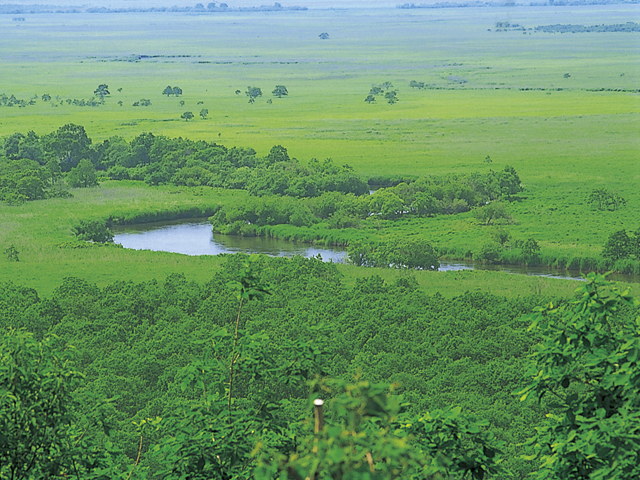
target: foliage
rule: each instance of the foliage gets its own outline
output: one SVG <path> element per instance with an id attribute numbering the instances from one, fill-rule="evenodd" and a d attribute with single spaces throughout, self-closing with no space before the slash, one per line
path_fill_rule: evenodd
<path id="1" fill-rule="evenodd" d="M 625 259 L 635 255 L 636 258 L 640 259 L 640 229 L 630 235 L 624 229 L 615 232 L 610 235 L 605 244 L 603 249 L 602 256 L 614 260 Z"/>
<path id="2" fill-rule="evenodd" d="M 503 251 L 503 246 L 499 243 L 495 241 L 490 241 L 483 244 L 479 251 L 473 255 L 473 259 L 484 263 L 498 263 Z"/>
<path id="3" fill-rule="evenodd" d="M 0 429 L 0 478 L 17 479 L 70 477 L 79 479 L 100 478 L 109 478 L 104 470 L 110 463 L 103 449 L 98 448 L 90 435 L 86 435 L 89 425 L 82 424 L 79 401 L 74 392 L 82 383 L 83 376 L 71 363 L 73 350 L 60 344 L 56 337 L 38 341 L 32 335 L 23 330 L 11 330 L 3 333 L 0 345 Z M 91 422 L 100 422 L 106 431 L 108 424 L 98 411 Z"/>
<path id="4" fill-rule="evenodd" d="M 576 300 L 569 304 L 537 308 L 535 313 L 526 318 L 543 339 L 532 355 L 533 364 L 530 374 L 530 383 L 523 392 L 523 399 L 534 395 L 540 400 L 548 396 L 550 412 L 545 423 L 537 429 L 537 434 L 529 443 L 533 452 L 530 458 L 539 461 L 540 467 L 536 479 L 634 479 L 640 475 L 639 437 L 640 433 L 640 318 L 625 321 L 620 315 L 626 306 L 637 306 L 639 302 L 631 297 L 628 290 L 620 291 L 600 275 L 588 274 L 586 284 L 576 289 Z"/>
<path id="5" fill-rule="evenodd" d="M 532 259 L 540 251 L 540 247 L 538 243 L 534 238 L 530 237 L 522 243 L 521 250 L 523 255 L 527 261 Z"/>
<path id="6" fill-rule="evenodd" d="M 67 181 L 71 187 L 84 188 L 98 186 L 98 179 L 94 168 L 91 162 L 86 159 L 84 159 L 79 162 L 77 166 L 72 169 L 67 176 Z"/>
<path id="7" fill-rule="evenodd" d="M 172 95 L 179 96 L 183 93 L 182 89 L 180 87 L 176 86 L 174 87 L 168 86 L 163 90 L 162 94 L 167 96 L 168 97 Z"/>
<path id="8" fill-rule="evenodd" d="M 336 379 L 321 379 L 312 383 L 316 414 L 315 419 L 306 418 L 301 424 L 302 430 L 296 437 L 296 450 L 289 455 L 265 450 L 256 471 L 256 478 L 302 479 L 307 478 L 327 479 L 340 478 L 348 479 L 369 478 L 387 479 L 424 477 L 429 478 L 449 478 L 450 475 L 464 477 L 468 474 L 475 479 L 482 479 L 491 474 L 502 473 L 499 446 L 490 432 L 482 431 L 487 423 L 477 423 L 463 416 L 460 407 L 411 416 L 402 411 L 401 398 L 389 391 L 389 385 L 360 380 L 354 383 Z M 329 407 L 325 414 L 323 404 Z"/>
<path id="9" fill-rule="evenodd" d="M 393 89 L 393 85 L 389 82 L 385 82 L 380 85 L 375 85 L 370 89 L 369 93 L 365 99 L 365 102 L 370 104 L 375 103 L 376 99 L 376 95 L 383 95 L 385 100 L 391 105 L 395 104 L 399 101 L 397 97 L 397 91 Z"/>
<path id="10" fill-rule="evenodd" d="M 81 220 L 79 225 L 74 227 L 74 232 L 77 237 L 82 240 L 100 243 L 112 243 L 114 238 L 114 234 L 107 226 L 105 221 L 98 220 L 88 221 Z"/>
<path id="11" fill-rule="evenodd" d="M 194 118 L 194 114 L 192 112 L 188 111 L 186 111 L 180 116 L 186 121 L 188 121 Z"/>
<path id="12" fill-rule="evenodd" d="M 101 84 L 93 91 L 94 95 L 97 95 L 103 100 L 105 96 L 109 96 L 110 94 L 109 90 L 107 89 L 109 88 L 107 84 Z"/>
<path id="13" fill-rule="evenodd" d="M 594 208 L 600 210 L 607 210 L 614 211 L 626 205 L 626 200 L 617 193 L 615 192 L 611 192 L 603 188 L 599 189 L 594 189 L 587 198 L 587 202 Z"/>
<path id="14" fill-rule="evenodd" d="M 257 98 L 263 95 L 262 94 L 261 88 L 257 87 L 248 86 L 246 92 L 245 90 L 245 94 L 249 97 L 249 103 L 254 103 Z"/>
<path id="15" fill-rule="evenodd" d="M 347 258 L 348 263 L 358 266 L 364 266 L 403 269 L 439 270 L 440 265 L 437 252 L 429 242 L 423 239 L 406 238 L 394 240 L 382 245 L 367 245 L 358 241 L 350 242 Z"/>
<path id="16" fill-rule="evenodd" d="M 496 222 L 504 222 L 508 223 L 512 221 L 511 217 L 508 213 L 504 202 L 499 201 L 495 202 L 492 202 L 485 206 L 478 208 L 473 211 L 473 215 L 477 220 L 485 225 L 490 225 Z"/>
<path id="17" fill-rule="evenodd" d="M 13 261 L 17 262 L 19 261 L 19 257 L 18 256 L 20 252 L 16 249 L 16 247 L 12 244 L 4 250 L 4 253 L 9 261 Z"/>
<path id="18" fill-rule="evenodd" d="M 279 98 L 281 98 L 284 96 L 288 96 L 288 92 L 287 88 L 283 85 L 276 85 L 275 89 L 272 92 L 273 95 Z"/>
<path id="19" fill-rule="evenodd" d="M 357 374 L 373 383 L 399 382 L 396 392 L 403 395 L 408 415 L 422 414 L 458 404 L 466 414 L 488 420 L 497 439 L 507 442 L 504 449 L 507 466 L 522 477 L 531 469 L 520 459 L 518 446 L 541 417 L 536 406 L 522 404 L 509 393 L 521 387 L 528 349 L 536 340 L 517 317 L 541 303 L 541 299 L 521 296 L 510 300 L 494 295 L 469 292 L 449 298 L 420 291 L 413 271 L 390 276 L 384 270 L 371 277 L 354 279 L 347 286 L 337 265 L 314 258 L 260 258 L 255 270 L 260 285 L 273 285 L 272 294 L 259 301 L 243 301 L 236 353 L 265 356 L 264 365 L 290 369 L 289 374 L 248 381 L 253 372 L 261 372 L 261 365 L 240 359 L 235 365 L 232 410 L 239 409 L 252 415 L 260 406 L 258 392 L 262 389 L 270 395 L 264 410 L 287 430 L 302 413 L 309 393 L 303 378 L 313 378 L 316 364 L 329 376 L 351 381 Z M 87 374 L 86 392 L 111 398 L 115 424 L 110 440 L 129 457 L 126 471 L 130 470 L 138 453 L 140 434 L 132 422 L 145 418 L 163 417 L 161 431 L 145 433 L 138 472 L 157 471 L 159 460 L 151 457 L 150 447 L 168 435 L 185 442 L 175 425 L 188 425 L 192 408 L 198 407 L 209 418 L 192 422 L 193 428 L 226 428 L 214 419 L 227 417 L 229 366 L 239 305 L 237 284 L 232 284 L 248 259 L 245 254 L 220 257 L 222 268 L 212 270 L 206 283 L 191 282 L 181 274 L 168 275 L 166 279 L 139 282 L 118 281 L 99 287 L 79 278 L 66 278 L 47 299 L 39 297 L 34 290 L 6 283 L 0 284 L 0 327 L 25 327 L 41 338 L 54 334 L 78 347 L 77 367 Z M 226 385 L 217 410 L 206 411 L 203 400 L 219 391 L 213 382 L 214 374 Z M 474 275 L 456 272 L 456 285 L 473 286 Z M 315 360 L 304 352 L 327 352 Z M 295 375 L 301 383 L 295 388 L 287 382 Z M 195 451 L 189 450 L 194 466 L 198 462 Z M 253 448 L 254 437 L 241 441 Z M 439 280 L 429 277 L 429 289 Z M 190 377 L 186 389 L 182 390 L 183 379 Z M 198 384 L 199 378 L 206 387 L 206 394 Z M 215 347 L 210 340 L 215 332 Z M 205 445 L 204 437 L 196 445 Z"/>

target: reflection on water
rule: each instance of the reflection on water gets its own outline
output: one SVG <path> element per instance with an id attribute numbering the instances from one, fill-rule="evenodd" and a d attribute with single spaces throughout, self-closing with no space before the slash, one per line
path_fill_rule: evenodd
<path id="1" fill-rule="evenodd" d="M 245 237 L 216 234 L 212 233 L 210 224 L 205 219 L 166 221 L 114 228 L 115 242 L 121 244 L 126 248 L 141 250 L 163 251 L 191 255 L 214 255 L 224 253 L 259 253 L 274 256 L 293 256 L 298 255 L 309 257 L 320 255 L 324 261 L 332 261 L 336 263 L 343 263 L 347 254 L 346 249 L 338 247 L 323 247 L 263 237 Z M 477 270 L 499 271 L 507 273 L 567 279 L 582 279 L 580 272 L 553 269 L 546 267 L 527 267 L 511 265 L 485 265 L 468 262 L 445 262 L 441 262 L 440 271 Z M 612 274 L 608 278 L 613 281 L 640 282 L 640 276 L 634 275 Z"/>
<path id="2" fill-rule="evenodd" d="M 347 249 L 335 247 L 322 247 L 263 237 L 245 237 L 216 234 L 212 234 L 211 225 L 205 220 L 193 220 L 186 222 L 182 220 L 167 222 L 158 222 L 114 228 L 115 242 L 121 244 L 126 248 L 141 250 L 163 251 L 191 255 L 214 255 L 224 253 L 259 253 L 274 256 L 291 256 L 300 255 L 306 257 L 316 256 L 320 254 L 323 260 L 339 263 L 344 261 Z"/>

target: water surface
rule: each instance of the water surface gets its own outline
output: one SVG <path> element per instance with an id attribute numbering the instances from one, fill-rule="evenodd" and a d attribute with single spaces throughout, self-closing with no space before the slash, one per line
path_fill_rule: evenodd
<path id="1" fill-rule="evenodd" d="M 215 255 L 223 253 L 255 253 L 289 257 L 300 255 L 308 258 L 320 255 L 324 261 L 331 261 L 335 263 L 344 263 L 347 253 L 345 248 L 328 246 L 324 247 L 264 237 L 244 237 L 229 235 L 213 234 L 210 223 L 205 219 L 178 220 L 114 227 L 115 241 L 127 249 L 162 251 L 192 255 Z M 514 265 L 486 265 L 460 261 L 441 261 L 440 271 L 478 270 L 497 271 L 514 274 L 566 279 L 584 279 L 579 271 L 560 270 L 547 267 L 529 267 Z M 612 281 L 640 282 L 640 276 L 635 275 L 613 274 L 608 277 Z"/>

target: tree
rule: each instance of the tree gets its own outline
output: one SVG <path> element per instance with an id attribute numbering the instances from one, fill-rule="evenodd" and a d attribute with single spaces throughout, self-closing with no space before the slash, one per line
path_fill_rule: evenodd
<path id="1" fill-rule="evenodd" d="M 181 115 L 181 118 L 185 119 L 185 121 L 188 121 L 194 118 L 194 114 L 188 110 Z"/>
<path id="2" fill-rule="evenodd" d="M 101 101 L 104 101 L 104 97 L 110 95 L 110 93 L 108 89 L 108 85 L 104 84 L 100 84 L 94 91 L 94 95 L 98 95 L 100 97 Z"/>
<path id="3" fill-rule="evenodd" d="M 389 104 L 393 105 L 394 104 L 398 102 L 397 94 L 398 93 L 394 90 L 390 91 L 385 92 L 385 98 Z"/>
<path id="4" fill-rule="evenodd" d="M 354 240 L 349 242 L 346 259 L 347 263 L 357 266 L 374 266 L 374 262 L 372 256 L 373 250 L 372 245 L 366 244 L 359 240 Z"/>
<path id="5" fill-rule="evenodd" d="M 80 240 L 89 241 L 97 243 L 113 243 L 114 235 L 112 231 L 107 226 L 106 222 L 98 220 L 88 221 L 81 220 L 79 225 L 73 227 L 74 233 Z"/>
<path id="6" fill-rule="evenodd" d="M 540 247 L 538 243 L 534 238 L 530 237 L 522 243 L 521 250 L 523 255 L 527 261 L 533 259 L 538 252 L 540 251 Z"/>
<path id="7" fill-rule="evenodd" d="M 246 91 L 245 93 L 249 98 L 249 103 L 254 103 L 257 98 L 261 96 L 262 96 L 262 92 L 260 88 L 258 87 L 254 87 L 248 86 Z"/>
<path id="8" fill-rule="evenodd" d="M 423 192 L 417 192 L 414 197 L 414 201 L 411 203 L 410 207 L 413 212 L 419 216 L 433 216 L 438 213 L 438 209 L 437 200 L 432 196 L 427 193 Z"/>
<path id="9" fill-rule="evenodd" d="M 208 109 L 204 109 L 203 107 L 199 113 L 199 114 L 203 120 L 206 119 L 207 116 L 209 112 Z"/>
<path id="10" fill-rule="evenodd" d="M 19 330 L 10 330 L 0 337 L 0 430 L 0 477 L 15 480 L 39 478 L 96 478 L 91 473 L 106 468 L 110 463 L 102 448 L 98 448 L 91 438 L 91 434 L 85 435 L 89 425 L 83 425 L 79 414 L 80 404 L 74 392 L 81 386 L 83 375 L 73 367 L 73 350 L 67 346 L 61 346 L 57 338 L 49 338 L 42 341 L 35 340 L 32 334 Z M 102 423 L 101 416 L 96 412 L 95 422 Z M 103 422 L 106 431 L 108 426 Z"/>
<path id="11" fill-rule="evenodd" d="M 369 198 L 369 208 L 372 214 L 380 216 L 385 219 L 392 219 L 402 215 L 404 210 L 404 201 L 390 189 L 382 189 L 378 190 Z"/>
<path id="12" fill-rule="evenodd" d="M 98 181 L 95 170 L 91 162 L 86 159 L 84 159 L 79 162 L 77 166 L 70 171 L 67 177 L 67 181 L 71 187 L 80 188 L 84 188 L 96 186 L 98 185 Z"/>
<path id="13" fill-rule="evenodd" d="M 399 269 L 412 269 L 439 270 L 440 264 L 437 251 L 427 240 L 420 238 L 406 238 L 390 242 L 379 249 L 378 254 L 378 266 L 387 266 Z"/>
<path id="14" fill-rule="evenodd" d="M 365 99 L 365 102 L 371 104 L 371 103 L 375 103 L 375 97 L 373 95 L 369 94 Z"/>
<path id="15" fill-rule="evenodd" d="M 605 189 L 594 189 L 587 198 L 587 202 L 594 208 L 600 210 L 607 210 L 614 211 L 626 205 L 626 200 L 617 193 L 615 192 L 610 192 Z"/>
<path id="16" fill-rule="evenodd" d="M 10 159 L 16 159 L 20 158 L 19 153 L 20 145 L 24 138 L 26 137 L 21 133 L 18 132 L 13 134 L 6 138 L 4 144 L 5 156 Z"/>
<path id="17" fill-rule="evenodd" d="M 173 94 L 173 87 L 169 86 L 168 86 L 163 90 L 162 94 L 167 96 L 168 97 Z"/>
<path id="18" fill-rule="evenodd" d="M 173 95 L 178 96 L 182 95 L 183 92 L 181 88 L 177 86 L 174 86 L 172 90 Z"/>
<path id="19" fill-rule="evenodd" d="M 478 252 L 474 252 L 473 257 L 475 261 L 493 264 L 498 262 L 503 251 L 503 248 L 501 244 L 495 241 L 490 241 L 485 243 Z"/>
<path id="20" fill-rule="evenodd" d="M 489 225 L 497 221 L 502 220 L 509 222 L 512 220 L 506 209 L 504 202 L 500 201 L 494 201 L 482 207 L 473 209 L 473 215 L 477 220 L 485 225 Z"/>
<path id="21" fill-rule="evenodd" d="M 43 94 L 41 98 L 42 98 L 42 100 L 46 102 L 46 101 L 50 101 L 51 100 L 51 96 L 49 94 L 45 93 L 46 94 Z"/>
<path id="22" fill-rule="evenodd" d="M 329 34 L 325 32 L 324 32 L 319 35 L 319 38 L 323 40 L 329 39 Z"/>
<path id="23" fill-rule="evenodd" d="M 517 173 L 513 167 L 507 165 L 498 175 L 498 181 L 500 186 L 500 190 L 502 195 L 506 195 L 509 199 L 511 195 L 519 193 L 524 189 L 521 186 L 521 182 Z"/>
<path id="24" fill-rule="evenodd" d="M 276 85 L 275 89 L 272 92 L 273 95 L 279 98 L 281 98 L 288 95 L 288 91 L 287 88 L 283 85 Z"/>
<path id="25" fill-rule="evenodd" d="M 20 253 L 16 248 L 13 244 L 4 250 L 4 253 L 9 261 L 13 261 L 18 262 L 19 260 L 18 254 Z"/>
<path id="26" fill-rule="evenodd" d="M 632 240 L 624 229 L 613 233 L 608 238 L 605 244 L 602 254 L 603 257 L 615 260 L 627 258 L 633 253 L 633 249 Z"/>
<path id="27" fill-rule="evenodd" d="M 45 146 L 45 151 L 51 151 L 56 155 L 59 161 L 63 172 L 69 172 L 73 167 L 77 166 L 81 158 L 90 158 L 92 152 L 90 151 L 91 140 L 87 135 L 83 126 L 72 124 L 66 124 L 43 138 Z"/>
<path id="28" fill-rule="evenodd" d="M 623 321 L 619 314 L 628 307 L 637 308 L 640 303 L 631 296 L 628 289 L 622 291 L 606 280 L 605 276 L 589 273 L 584 284 L 576 289 L 576 300 L 557 306 L 540 307 L 525 319 L 530 322 L 530 330 L 534 330 L 542 339 L 533 354 L 529 385 L 521 392 L 523 400 L 534 396 L 539 402 L 548 397 L 546 421 L 528 443 L 532 454 L 529 459 L 538 461 L 540 466 L 534 477 L 540 480 L 565 479 L 629 480 L 640 478 L 640 450 L 637 445 L 640 431 L 640 329 L 637 321 Z"/>
<path id="29" fill-rule="evenodd" d="M 288 162 L 291 160 L 289 156 L 286 148 L 280 145 L 276 145 L 271 148 L 269 153 L 264 159 L 266 163 L 270 165 L 281 162 Z"/>

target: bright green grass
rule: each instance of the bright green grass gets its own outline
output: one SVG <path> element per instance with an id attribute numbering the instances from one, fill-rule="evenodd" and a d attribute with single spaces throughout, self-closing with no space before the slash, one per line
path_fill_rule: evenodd
<path id="1" fill-rule="evenodd" d="M 202 283 L 210 279 L 222 260 L 217 256 L 190 256 L 159 252 L 127 250 L 113 246 L 96 246 L 88 248 L 60 248 L 60 244 L 73 241 L 72 227 L 81 219 L 105 217 L 111 215 L 130 216 L 152 211 L 173 211 L 178 204 L 182 209 L 194 205 L 214 205 L 218 202 L 239 201 L 245 193 L 203 189 L 204 195 L 193 195 L 201 189 L 151 188 L 139 182 L 105 182 L 101 187 L 90 189 L 74 189 L 74 199 L 53 199 L 11 207 L 0 206 L 0 222 L 4 227 L 0 233 L 0 245 L 14 244 L 19 251 L 20 262 L 11 262 L 0 256 L 0 282 L 11 281 L 34 288 L 42 295 L 49 296 L 66 276 L 77 276 L 102 286 L 118 280 L 140 282 L 155 278 L 160 280 L 173 273 L 184 273 L 191 279 Z M 570 297 L 576 285 L 576 281 L 529 277 L 492 272 L 471 271 L 457 272 L 403 272 L 385 269 L 370 269 L 339 265 L 347 285 L 353 285 L 358 277 L 378 275 L 391 282 L 403 275 L 412 275 L 424 290 L 452 296 L 468 291 L 483 291 L 510 297 L 538 293 L 553 296 Z"/>
<path id="2" fill-rule="evenodd" d="M 47 93 L 54 97 L 88 99 L 99 83 L 107 83 L 112 93 L 103 107 L 52 106 L 40 100 L 32 108 L 0 108 L 0 136 L 32 129 L 43 135 L 68 122 L 84 125 L 95 142 L 117 134 L 129 139 L 144 131 L 255 148 L 261 156 L 278 143 L 304 163 L 313 157 L 351 164 L 364 177 L 381 174 L 426 175 L 501 169 L 506 163 L 515 166 L 526 188 L 526 200 L 510 207 L 516 223 L 507 227 L 515 238 L 536 237 L 547 252 L 569 255 L 598 255 L 607 235 L 621 228 L 640 228 L 640 134 L 640 94 L 624 92 L 590 92 L 596 88 L 640 89 L 640 52 L 637 34 L 551 34 L 487 31 L 503 20 L 529 27 L 559 23 L 588 24 L 638 22 L 638 6 L 610 6 L 555 8 L 402 10 L 210 15 L 155 14 L 133 15 L 29 15 L 18 25 L 8 16 L 0 16 L 1 67 L 0 92 L 26 99 Z M 82 272 L 103 282 L 119 276 L 137 280 L 183 269 L 205 279 L 194 259 L 146 252 L 59 249 L 53 245 L 66 239 L 76 218 L 111 215 L 130 207 L 126 195 L 146 195 L 139 208 L 166 209 L 169 199 L 203 202 L 191 193 L 170 195 L 164 190 L 102 188 L 92 192 L 76 191 L 73 201 L 52 200 L 1 210 L 0 247 L 13 242 L 22 253 L 19 264 L 3 263 L 2 277 L 39 283 L 48 292 L 64 275 Z M 487 240 L 490 228 L 477 226 L 469 214 L 391 225 L 365 224 L 361 234 L 374 238 L 420 233 L 440 245 L 474 251 Z M 621 212 L 592 212 L 584 203 L 590 190 L 601 187 L 615 190 L 629 201 Z M 391 81 L 398 90 L 399 104 L 367 104 L 363 101 L 371 85 Z M 262 87 L 264 96 L 251 106 L 243 92 L 248 85 Z M 286 84 L 291 96 L 265 103 L 276 84 Z M 450 90 L 412 90 L 407 85 L 413 79 Z M 179 98 L 161 96 L 165 85 L 181 86 L 185 94 Z M 143 97 L 152 100 L 152 106 L 135 108 L 130 105 Z M 163 56 L 129 63 L 133 54 Z M 463 86 L 455 86 L 447 78 L 454 75 L 468 80 Z M 187 109 L 197 115 L 190 123 L 179 119 Z M 317 34 L 328 31 L 332 39 L 321 42 Z M 209 109 L 208 120 L 197 117 L 201 108 Z M 542 91 L 519 91 L 525 87 L 546 89 Z M 483 163 L 488 154 L 494 163 Z"/>

